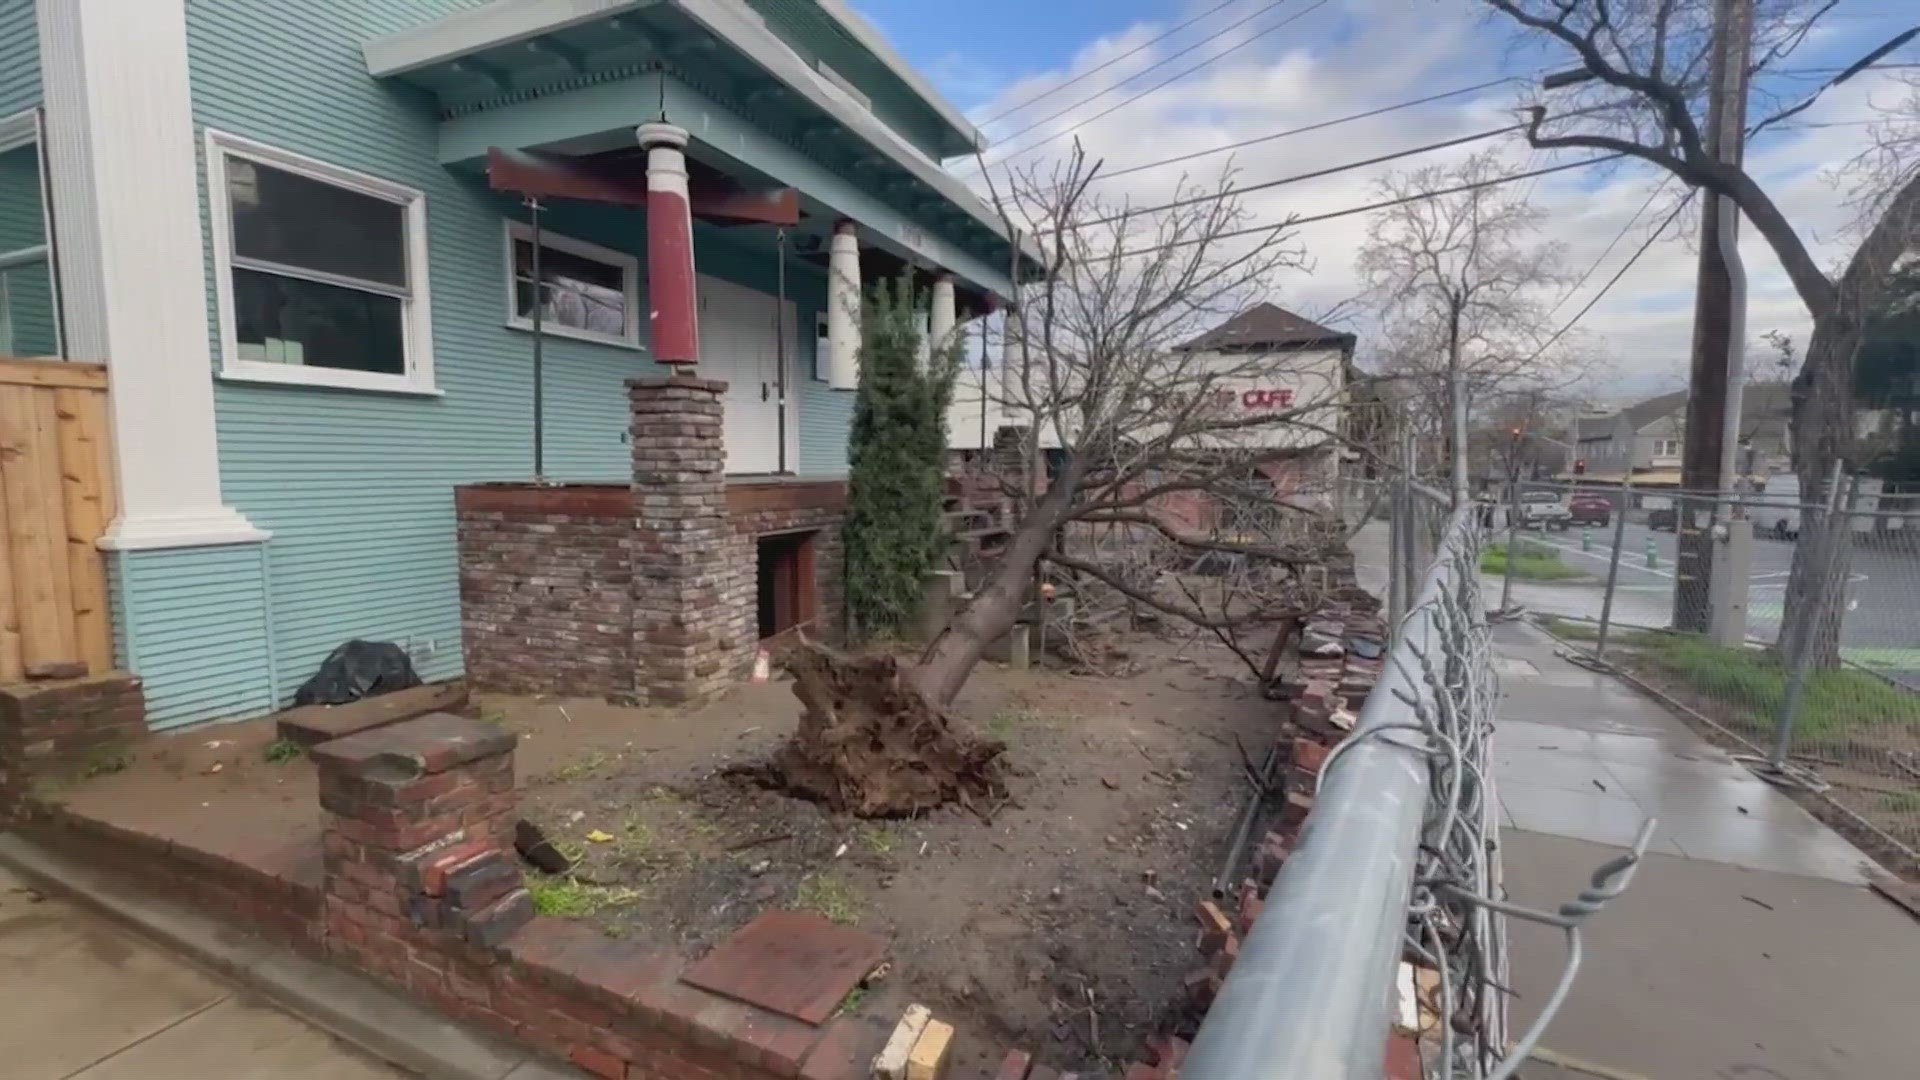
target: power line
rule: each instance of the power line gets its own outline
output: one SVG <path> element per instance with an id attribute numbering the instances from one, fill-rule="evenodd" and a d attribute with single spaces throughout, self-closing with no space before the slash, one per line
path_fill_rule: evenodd
<path id="1" fill-rule="evenodd" d="M 1547 313 L 1549 317 L 1556 312 L 1580 289 L 1649 208 L 1674 176 L 1669 172 L 1655 187 L 1646 200 L 1634 213 L 1627 222 L 1599 255 L 1567 290 Z"/>
<path id="2" fill-rule="evenodd" d="M 1690 203 L 1696 190 L 1689 191 L 1661 223 L 1629 258 L 1578 312 L 1550 336 L 1528 359 L 1528 364 L 1543 355 L 1547 350 L 1594 308 L 1597 304 L 1653 244 L 1658 240 L 1668 227 Z"/>
<path id="3" fill-rule="evenodd" d="M 1527 124 L 1513 124 L 1352 162 L 1286 177 L 1175 200 L 1157 205 L 1130 209 L 1125 212 L 1074 224 L 1071 228 L 1082 229 L 1122 220 L 1138 215 L 1164 211 L 1319 178 L 1373 165 L 1478 141 L 1524 129 Z"/>
<path id="4" fill-rule="evenodd" d="M 1077 76 L 1008 108 L 981 122 L 979 126 L 983 127 L 1029 107 L 1063 90 L 1105 70 L 1174 35 L 1237 2 L 1237 0 L 1224 0 L 1220 4 L 1201 13 L 1147 41 Z"/>
<path id="5" fill-rule="evenodd" d="M 1305 217 L 1291 218 L 1277 223 L 1262 225 L 1118 252 L 1116 258 L 1132 257 L 1259 233 L 1276 233 L 1289 228 L 1326 221 L 1470 190 L 1498 185 L 1602 163 L 1628 156 L 1621 153 L 1612 153 L 1511 174 L 1501 177 L 1452 186 Z"/>
<path id="6" fill-rule="evenodd" d="M 1245 47 L 1325 6 L 1328 0 L 1316 0 L 1309 7 L 1254 33 L 1244 40 L 1141 91 L 1093 115 L 1020 149 L 1008 152 L 991 165 L 1001 165 L 1015 157 L 1024 154 L 1107 116 L 1161 89 L 1221 60 Z M 1102 91 L 1009 137 L 1009 141 L 1064 115 L 1106 93 Z M 1256 15 L 1275 9 L 1287 0 L 1276 0 Z M 1228 32 L 1224 30 L 1195 45 L 1204 44 Z M 989 166 L 977 167 L 966 176 L 984 172 Z M 1242 24 L 1235 23 L 1228 30 Z"/>
<path id="7" fill-rule="evenodd" d="M 1386 114 L 1518 81 L 1520 77 L 1510 76 L 1372 109 L 1332 119 L 1175 156 L 1100 174 L 1094 177 L 1097 182 L 1242 148 Z"/>

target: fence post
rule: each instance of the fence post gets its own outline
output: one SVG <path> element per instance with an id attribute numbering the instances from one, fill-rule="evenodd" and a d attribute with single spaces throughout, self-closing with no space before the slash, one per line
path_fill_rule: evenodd
<path id="1" fill-rule="evenodd" d="M 1509 483 L 1506 511 L 1507 519 L 1507 537 L 1505 566 L 1499 610 L 1505 612 L 1511 609 L 1512 586 L 1515 574 L 1515 565 L 1518 555 L 1518 481 L 1514 480 Z"/>
<path id="2" fill-rule="evenodd" d="M 1632 504 L 1631 487 L 1631 474 L 1629 473 L 1622 485 L 1620 505 L 1617 509 L 1613 539 L 1595 649 L 1595 658 L 1603 658 L 1605 652 L 1624 541 L 1624 530 L 1628 511 Z M 1650 537 L 1647 544 L 1653 544 Z"/>
<path id="3" fill-rule="evenodd" d="M 1388 590 L 1389 638 L 1397 638 L 1407 607 L 1407 585 L 1404 574 L 1405 550 L 1411 529 L 1409 523 L 1410 503 L 1409 490 L 1404 474 L 1391 481 L 1393 486 L 1389 498 L 1389 581 Z"/>
<path id="4" fill-rule="evenodd" d="M 1855 476 L 1845 501 L 1846 513 L 1841 513 L 1841 481 L 1844 462 L 1836 459 L 1828 485 L 1822 527 L 1824 548 L 1816 554 L 1823 564 L 1817 576 L 1808 619 L 1804 621 L 1802 630 L 1792 639 L 1793 655 L 1787 658 L 1790 666 L 1774 742 L 1768 764 L 1774 773 L 1785 773 L 1787 766 L 1788 750 L 1802 697 L 1815 639 L 1828 603 L 1828 592 L 1833 586 L 1833 570 L 1839 563 L 1839 552 L 1849 536 L 1852 512 L 1858 492 L 1859 478 Z M 1838 585 L 1844 594 L 1845 582 Z"/>

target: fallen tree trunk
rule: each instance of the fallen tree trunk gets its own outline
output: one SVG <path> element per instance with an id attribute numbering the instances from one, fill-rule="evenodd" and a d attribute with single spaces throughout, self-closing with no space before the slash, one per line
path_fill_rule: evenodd
<path id="1" fill-rule="evenodd" d="M 795 677 L 794 691 L 804 707 L 796 731 L 765 769 L 765 780 L 782 790 L 861 817 L 904 817 L 954 801 L 983 812 L 991 800 L 1005 795 L 998 774 L 1004 743 L 967 732 L 916 688 L 891 655 L 848 657 L 810 642 L 802 642 L 785 653 L 781 663 Z"/>

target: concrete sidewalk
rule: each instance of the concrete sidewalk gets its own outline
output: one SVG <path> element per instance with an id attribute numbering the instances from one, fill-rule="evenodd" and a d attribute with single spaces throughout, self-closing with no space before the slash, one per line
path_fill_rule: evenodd
<path id="1" fill-rule="evenodd" d="M 1548 910 L 1574 897 L 1594 867 L 1620 851 L 1646 815 L 1660 819 L 1651 853 L 1628 893 L 1591 919 L 1585 934 L 1586 958 L 1569 998 L 1541 1045 L 1621 1074 L 1661 1080 L 1859 1080 L 1916 1074 L 1910 1032 L 1915 972 L 1920 972 L 1920 923 L 1861 885 L 1866 856 L 1655 704 L 1609 677 L 1584 670 L 1557 656 L 1551 638 L 1521 623 L 1495 629 L 1503 698 L 1494 743 L 1495 786 L 1502 804 L 1505 881 L 1514 900 Z M 1563 969 L 1563 933 L 1511 920 L 1515 1029 L 1530 1023 Z M 1522 1073 L 1531 1080 L 1571 1080 L 1584 1074 L 1533 1063 Z"/>
<path id="2" fill-rule="evenodd" d="M 0 867 L 0 1046 L 5 1058 L 0 1073 L 15 1080 L 195 1080 L 217 1077 L 227 1080 L 392 1080 L 405 1075 L 245 992 L 211 976 L 65 900 L 40 894 L 11 872 Z"/>

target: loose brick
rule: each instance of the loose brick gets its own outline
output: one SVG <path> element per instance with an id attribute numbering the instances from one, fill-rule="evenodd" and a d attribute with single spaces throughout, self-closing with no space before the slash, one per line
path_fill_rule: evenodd
<path id="1" fill-rule="evenodd" d="M 468 863 L 481 858 L 495 850 L 492 845 L 483 841 L 473 841 L 447 848 L 435 854 L 419 867 L 419 891 L 429 896 L 441 896 L 445 894 L 448 876 Z"/>
<path id="2" fill-rule="evenodd" d="M 1236 961 L 1240 946 L 1239 938 L 1235 935 L 1229 934 L 1220 950 L 1211 957 L 1214 972 L 1223 980 L 1229 973 L 1233 965 Z"/>
<path id="3" fill-rule="evenodd" d="M 1279 827 L 1284 831 L 1295 832 L 1305 823 L 1307 816 L 1311 813 L 1314 803 L 1312 796 L 1296 791 L 1289 790 L 1286 794 L 1279 820 Z"/>
<path id="4" fill-rule="evenodd" d="M 573 1048 L 568 1056 L 574 1064 L 587 1071 L 606 1080 L 624 1080 L 627 1075 L 626 1062 L 590 1044 L 583 1044 Z"/>
<path id="5" fill-rule="evenodd" d="M 483 949 L 494 949 L 499 947 L 515 932 L 532 919 L 535 913 L 531 894 L 524 888 L 517 888 L 484 908 L 466 917 L 465 937 L 468 942 Z"/>
<path id="6" fill-rule="evenodd" d="M 912 1051 L 920 1036 L 932 1019 L 930 1011 L 924 1005 L 914 1004 L 908 1007 L 874 1062 L 873 1071 L 878 1080 L 906 1080 L 908 1063 Z"/>
<path id="7" fill-rule="evenodd" d="M 1260 897 L 1259 882 L 1250 879 L 1243 882 L 1240 890 L 1237 920 L 1238 930 L 1243 937 L 1251 932 L 1252 927 L 1259 917 L 1264 907 L 1264 900 Z"/>
<path id="8" fill-rule="evenodd" d="M 1203 900 L 1196 907 L 1196 916 L 1200 924 L 1198 947 L 1203 955 L 1212 956 L 1223 946 L 1232 933 L 1232 923 L 1213 900 Z"/>
<path id="9" fill-rule="evenodd" d="M 1013 1049 L 1008 1051 L 995 1075 L 994 1080 L 1026 1080 L 1032 1061 L 1031 1055 L 1022 1050 Z"/>
<path id="10" fill-rule="evenodd" d="M 1294 738 L 1291 750 L 1291 766 L 1296 773 L 1311 783 L 1317 781 L 1330 749 L 1322 743 L 1315 740 L 1303 738 Z"/>
<path id="11" fill-rule="evenodd" d="M 884 1029 L 866 1020 L 853 1018 L 842 1018 L 831 1023 L 822 1037 L 805 1059 L 800 1074 L 800 1080 L 867 1080 L 876 1055 L 887 1033 Z"/>
<path id="12" fill-rule="evenodd" d="M 946 1069 L 955 1031 L 951 1024 L 931 1019 L 917 1040 L 909 1055 L 907 1067 L 907 1080 L 943 1080 Z"/>
<path id="13" fill-rule="evenodd" d="M 500 851 L 492 851 L 466 862 L 445 877 L 445 894 L 449 906 L 462 911 L 476 911 L 523 886 L 523 872 L 512 857 Z"/>

